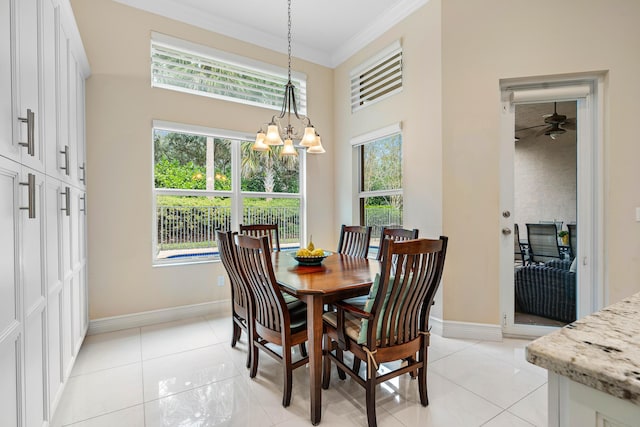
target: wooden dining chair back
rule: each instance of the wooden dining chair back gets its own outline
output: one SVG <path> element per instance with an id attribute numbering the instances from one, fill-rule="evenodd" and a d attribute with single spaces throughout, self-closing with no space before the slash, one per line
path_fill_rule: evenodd
<path id="1" fill-rule="evenodd" d="M 341 302 L 335 303 L 337 310 L 323 314 L 325 337 L 324 343 L 323 388 L 328 388 L 332 361 L 339 369 L 347 373 L 366 390 L 367 415 L 369 427 L 376 427 L 375 389 L 376 385 L 405 373 L 417 373 L 420 401 L 423 406 L 428 406 L 427 381 L 427 351 L 429 343 L 429 312 L 441 279 L 446 253 L 448 238 L 443 236 L 436 240 L 428 239 L 418 239 L 399 242 L 389 241 L 381 260 L 381 272 L 372 286 L 369 300 L 363 309 Z M 354 357 L 368 364 L 364 377 L 344 363 L 338 350 L 351 352 Z M 384 375 L 378 375 L 379 364 L 400 360 L 408 362 L 393 370 L 385 369 Z M 393 276 L 394 263 L 397 274 Z"/>
<path id="2" fill-rule="evenodd" d="M 556 225 L 552 223 L 546 224 L 533 224 L 527 223 L 527 231 L 529 250 L 529 254 L 530 262 L 535 263 L 545 263 L 554 259 L 562 259 L 558 242 L 557 229 Z"/>
<path id="3" fill-rule="evenodd" d="M 281 248 L 280 245 L 278 224 L 240 224 L 239 229 L 240 233 L 248 235 L 254 237 L 268 236 L 269 246 L 274 251 L 280 252 Z"/>
<path id="4" fill-rule="evenodd" d="M 361 258 L 367 258 L 368 254 L 372 228 L 369 226 L 348 226 L 343 224 L 341 227 L 341 231 L 337 251 L 338 253 Z"/>
<path id="5" fill-rule="evenodd" d="M 418 238 L 419 230 L 417 229 L 409 229 L 386 227 L 382 227 L 379 245 L 379 249 L 376 257 L 377 261 L 381 259 L 387 244 L 390 239 L 396 242 L 401 241 L 409 240 Z"/>
<path id="6" fill-rule="evenodd" d="M 232 316 L 232 332 L 231 347 L 235 347 L 241 335 L 243 329 L 247 336 L 248 346 L 247 367 L 251 367 L 251 342 L 253 323 L 253 297 L 250 289 L 246 284 L 242 277 L 239 267 L 237 257 L 236 248 L 233 240 L 236 232 L 216 230 L 215 234 L 221 261 L 229 277 L 231 286 Z"/>
<path id="7" fill-rule="evenodd" d="M 306 304 L 300 300 L 287 304 L 278 284 L 275 278 L 271 256 L 271 250 L 267 236 L 255 237 L 244 235 L 236 235 L 235 240 L 240 268 L 249 287 L 251 288 L 255 303 L 255 324 L 252 341 L 253 348 L 250 375 L 253 379 L 257 373 L 260 349 L 284 365 L 284 379 L 283 406 L 289 406 L 291 400 L 292 380 L 292 370 L 308 363 L 308 356 L 303 356 L 293 363 L 292 347 L 307 342 Z M 266 345 L 270 343 L 282 347 L 282 356 Z"/>
<path id="8" fill-rule="evenodd" d="M 568 230 L 569 242 L 571 257 L 572 259 L 576 257 L 577 255 L 577 225 L 575 224 L 567 224 Z"/>

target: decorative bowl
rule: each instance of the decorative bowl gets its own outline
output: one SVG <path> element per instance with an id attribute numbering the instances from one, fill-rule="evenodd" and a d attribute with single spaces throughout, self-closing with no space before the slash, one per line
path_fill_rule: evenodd
<path id="1" fill-rule="evenodd" d="M 325 258 L 332 254 L 331 252 L 327 251 L 323 251 L 325 255 L 319 256 L 298 256 L 292 251 L 292 255 L 299 264 L 303 266 L 315 266 L 320 265 Z"/>

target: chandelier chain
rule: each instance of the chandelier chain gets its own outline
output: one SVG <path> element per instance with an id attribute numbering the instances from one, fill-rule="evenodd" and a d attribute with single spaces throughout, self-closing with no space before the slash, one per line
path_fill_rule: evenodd
<path id="1" fill-rule="evenodd" d="M 291 81 L 291 28 L 292 24 L 291 15 L 291 0 L 288 0 L 288 80 Z"/>

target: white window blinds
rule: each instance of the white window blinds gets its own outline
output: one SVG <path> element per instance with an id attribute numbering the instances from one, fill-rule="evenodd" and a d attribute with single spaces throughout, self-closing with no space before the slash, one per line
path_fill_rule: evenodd
<path id="1" fill-rule="evenodd" d="M 205 96 L 278 110 L 281 108 L 284 94 L 284 87 L 287 82 L 287 71 L 262 63 L 185 41 L 154 33 L 151 42 L 151 78 L 152 86 Z M 292 74 L 292 81 L 296 87 L 296 98 L 299 113 L 306 114 L 306 80 L 301 73 Z"/>
<path id="2" fill-rule="evenodd" d="M 362 108 L 392 95 L 402 90 L 402 49 L 399 40 L 382 51 L 377 55 L 365 62 L 351 71 L 350 75 L 351 79 L 351 110 L 354 112 Z"/>

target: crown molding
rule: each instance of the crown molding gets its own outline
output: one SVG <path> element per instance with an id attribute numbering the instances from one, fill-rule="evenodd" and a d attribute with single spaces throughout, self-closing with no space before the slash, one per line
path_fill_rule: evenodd
<path id="1" fill-rule="evenodd" d="M 226 19 L 222 19 L 214 14 L 182 4 L 179 0 L 113 0 L 119 3 L 182 22 L 216 33 L 233 38 L 281 53 L 287 54 L 287 41 L 285 37 L 278 37 L 255 28 Z M 293 40 L 292 43 L 295 57 L 330 68 L 335 68 L 347 59 L 419 8 L 430 0 L 403 0 L 377 18 L 333 52 L 325 51 L 302 44 Z"/>
<path id="2" fill-rule="evenodd" d="M 428 3 L 430 0 L 406 0 L 399 3 L 372 22 L 366 27 L 348 40 L 337 50 L 331 55 L 329 67 L 334 68 L 341 64 L 356 53 L 421 7 Z"/>

